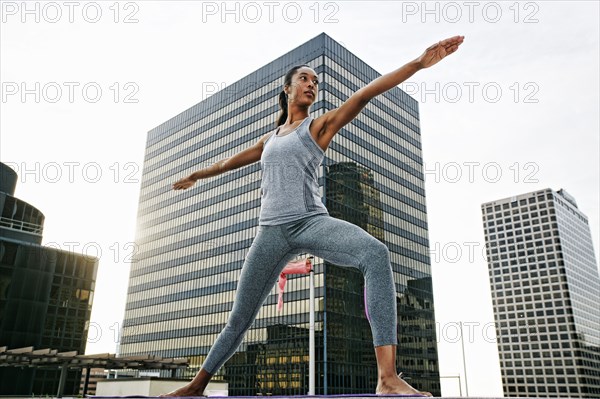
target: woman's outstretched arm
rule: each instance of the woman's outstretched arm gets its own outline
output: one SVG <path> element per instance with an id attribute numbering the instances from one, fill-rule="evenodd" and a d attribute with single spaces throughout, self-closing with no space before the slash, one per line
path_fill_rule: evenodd
<path id="1" fill-rule="evenodd" d="M 194 172 L 190 175 L 179 180 L 172 185 L 174 190 L 186 189 L 193 186 L 197 180 L 214 176 L 245 166 L 260 160 L 262 153 L 264 143 L 271 133 L 262 136 L 256 143 L 244 150 L 230 157 L 218 161 L 209 166 Z"/>
<path id="2" fill-rule="evenodd" d="M 324 119 L 320 135 L 329 138 L 328 143 L 341 128 L 355 118 L 371 99 L 380 94 L 396 86 L 404 81 L 421 69 L 427 68 L 435 64 L 458 49 L 459 45 L 463 42 L 464 36 L 454 36 L 434 44 L 427 48 L 422 55 L 399 68 L 375 79 L 367 85 L 358 90 L 353 94 L 339 107 L 326 113 L 320 117 Z"/>

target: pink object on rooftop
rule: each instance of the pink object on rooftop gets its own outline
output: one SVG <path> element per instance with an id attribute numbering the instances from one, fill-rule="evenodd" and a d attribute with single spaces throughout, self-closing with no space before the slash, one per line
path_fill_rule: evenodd
<path id="1" fill-rule="evenodd" d="M 278 282 L 279 291 L 278 304 L 278 311 L 281 311 L 283 307 L 283 295 L 287 279 L 287 274 L 308 274 L 312 269 L 312 264 L 309 257 L 298 261 L 290 262 L 286 265 L 279 277 Z"/>

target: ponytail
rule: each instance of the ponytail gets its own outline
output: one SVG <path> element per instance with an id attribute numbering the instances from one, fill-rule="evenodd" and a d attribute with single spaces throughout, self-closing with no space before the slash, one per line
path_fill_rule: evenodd
<path id="1" fill-rule="evenodd" d="M 280 113 L 278 117 L 276 126 L 279 126 L 285 123 L 286 120 L 288 115 L 287 102 L 287 95 L 284 90 L 282 90 L 279 96 L 279 105 L 281 109 Z"/>

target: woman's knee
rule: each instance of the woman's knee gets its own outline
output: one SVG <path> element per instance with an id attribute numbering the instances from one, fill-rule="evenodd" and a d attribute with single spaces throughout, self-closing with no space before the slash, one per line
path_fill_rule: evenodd
<path id="1" fill-rule="evenodd" d="M 390 253 L 388 247 L 382 242 L 373 237 L 371 239 L 366 248 L 365 253 L 370 257 L 381 258 L 385 258 L 389 259 Z"/>
<path id="2" fill-rule="evenodd" d="M 390 268 L 390 252 L 387 246 L 383 243 L 377 239 L 373 238 L 361 253 L 361 266 L 371 269 L 376 268 L 381 268 L 386 269 Z"/>

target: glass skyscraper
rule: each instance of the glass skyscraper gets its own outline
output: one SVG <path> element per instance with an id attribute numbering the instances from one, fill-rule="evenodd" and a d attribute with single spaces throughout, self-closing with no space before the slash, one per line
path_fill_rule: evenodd
<path id="1" fill-rule="evenodd" d="M 261 175 L 260 162 L 197 182 L 192 189 L 173 192 L 171 183 L 195 171 L 252 146 L 263 135 L 274 130 L 279 108 L 277 100 L 283 86 L 283 76 L 293 65 L 308 64 L 317 72 L 320 81 L 317 101 L 310 107 L 313 118 L 339 106 L 354 92 L 381 75 L 328 36 L 324 32 L 148 132 L 139 204 L 136 240 L 139 250 L 131 269 L 120 351 L 123 356 L 150 353 L 167 357 L 190 357 L 192 367 L 186 377 L 192 377 L 201 366 L 214 340 L 225 325 L 234 299 L 237 278 L 258 227 Z M 356 224 L 389 246 L 398 303 L 398 370 L 409 376 L 413 385 L 438 395 L 440 391 L 425 197 L 418 103 L 397 87 L 371 100 L 356 119 L 342 129 L 330 144 L 318 173 L 320 195 L 331 216 Z M 277 313 L 277 292 L 275 286 L 238 351 L 212 379 L 229 381 L 229 395 L 306 395 L 308 387 L 309 280 L 305 276 L 289 276 L 283 312 Z M 316 394 L 373 393 L 378 380 L 370 326 L 364 312 L 363 277 L 357 269 L 335 266 L 315 256 L 316 314 Z"/>
<path id="2" fill-rule="evenodd" d="M 505 396 L 600 398 L 600 280 L 587 217 L 579 210 L 575 199 L 564 190 L 545 189 L 482 204 L 483 220 L 486 240 L 489 272 L 497 333 L 503 386 Z"/>
<path id="3" fill-rule="evenodd" d="M 0 163 L 0 345 L 11 349 L 32 347 L 36 350 L 49 348 L 61 352 L 75 351 L 84 355 L 89 326 L 98 265 L 98 258 L 41 245 L 45 217 L 41 211 L 28 203 L 14 196 L 17 180 L 17 173 L 4 163 Z M 48 364 L 43 368 L 41 362 L 38 367 L 20 367 L 3 365 L 0 369 L 0 395 L 57 395 L 61 371 L 57 365 Z M 77 394 L 81 375 L 81 369 L 72 369 L 67 371 L 64 389 L 64 394 Z"/>

